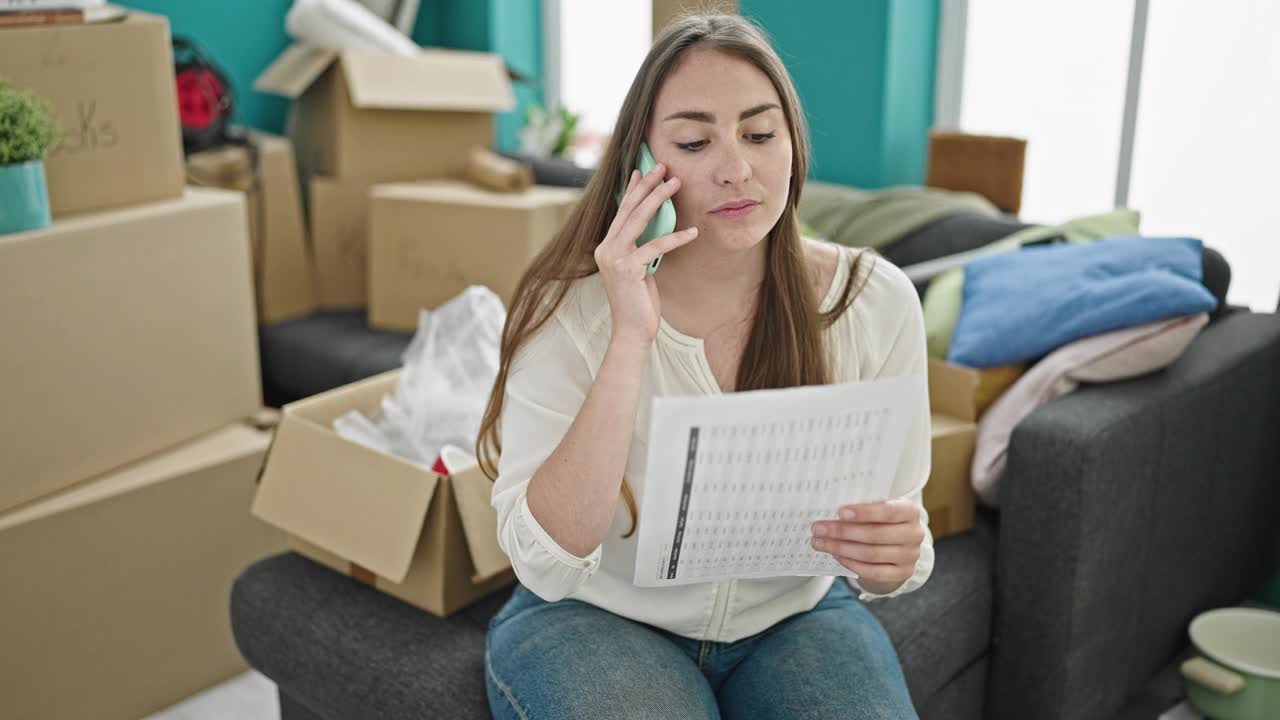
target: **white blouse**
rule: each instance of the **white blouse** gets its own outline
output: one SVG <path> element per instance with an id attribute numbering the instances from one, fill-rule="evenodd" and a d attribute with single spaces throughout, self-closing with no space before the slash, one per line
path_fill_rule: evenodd
<path id="1" fill-rule="evenodd" d="M 509 376 L 499 429 L 503 447 L 491 502 L 498 516 L 499 543 L 510 558 L 520 583 L 547 601 L 573 598 L 691 639 L 730 642 L 758 633 L 793 614 L 812 609 L 829 589 L 834 577 L 785 577 L 738 580 L 646 589 L 632 585 L 638 532 L 624 539 L 632 518 L 620 497 L 605 542 L 586 557 L 577 557 L 559 546 L 534 518 L 526 501 L 529 480 L 560 442 L 580 408 L 599 369 L 611 338 L 611 316 L 602 280 L 598 273 L 575 282 L 552 318 L 518 351 Z M 826 332 L 835 383 L 903 375 L 919 376 L 915 411 L 891 494 L 916 502 L 926 536 L 913 576 L 886 598 L 915 590 L 927 580 L 934 565 L 934 553 L 921 494 L 930 472 L 930 429 L 924 320 L 916 291 L 904 272 L 882 258 L 869 256 L 860 263 L 858 283 L 866 282 L 859 295 Z M 650 402 L 656 396 L 720 393 L 700 340 L 680 333 L 663 321 L 649 358 L 625 473 L 640 508 L 643 504 Z M 837 271 L 820 307 L 824 312 L 836 304 L 857 253 L 841 246 Z M 882 596 L 861 591 L 862 599 Z"/>

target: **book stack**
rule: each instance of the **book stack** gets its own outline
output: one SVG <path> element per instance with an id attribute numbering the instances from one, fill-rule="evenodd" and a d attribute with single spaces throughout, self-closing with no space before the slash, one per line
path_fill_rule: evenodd
<path id="1" fill-rule="evenodd" d="M 125 9 L 107 3 L 103 0 L 0 0 L 0 29 L 44 25 L 79 24 L 109 22 L 123 19 L 126 13 Z"/>

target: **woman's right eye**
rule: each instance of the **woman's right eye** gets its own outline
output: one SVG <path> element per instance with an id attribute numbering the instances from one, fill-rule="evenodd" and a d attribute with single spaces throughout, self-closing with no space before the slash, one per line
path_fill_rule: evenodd
<path id="1" fill-rule="evenodd" d="M 677 147 L 683 150 L 694 152 L 701 150 L 709 141 L 703 140 L 687 143 L 675 143 Z"/>

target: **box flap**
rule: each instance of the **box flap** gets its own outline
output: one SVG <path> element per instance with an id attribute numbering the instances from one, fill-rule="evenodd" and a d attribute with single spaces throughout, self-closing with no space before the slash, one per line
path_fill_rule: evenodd
<path id="1" fill-rule="evenodd" d="M 311 84 L 338 58 L 338 53 L 331 50 L 296 44 L 287 48 L 255 81 L 253 87 L 257 91 L 293 99 L 300 97 Z"/>
<path id="2" fill-rule="evenodd" d="M 477 573 L 472 578 L 473 582 L 483 582 L 511 568 L 510 561 L 497 542 L 497 516 L 491 504 L 493 483 L 483 474 L 478 463 L 450 476 L 450 481 L 453 489 L 472 561 Z"/>
<path id="3" fill-rule="evenodd" d="M 929 358 L 928 376 L 930 407 L 932 413 L 949 415 L 966 421 L 977 421 L 976 396 L 979 378 L 979 370 L 949 364 L 935 358 Z"/>
<path id="4" fill-rule="evenodd" d="M 513 110 L 515 106 L 514 94 L 501 57 L 487 53 L 437 50 L 425 50 L 416 56 L 401 56 L 383 53 L 350 50 L 342 53 L 342 66 L 352 104 L 359 108 L 493 112 Z"/>
<path id="5" fill-rule="evenodd" d="M 405 581 L 440 476 L 407 462 L 345 440 L 332 431 L 331 419 L 349 410 L 368 412 L 376 408 L 382 396 L 393 389 L 398 373 L 387 373 L 286 406 L 266 461 L 252 509 L 254 516 L 396 583 Z"/>
<path id="6" fill-rule="evenodd" d="M 976 422 L 961 419 L 947 414 L 933 413 L 931 417 L 931 437 L 935 439 L 968 433 L 973 434 L 976 430 Z"/>

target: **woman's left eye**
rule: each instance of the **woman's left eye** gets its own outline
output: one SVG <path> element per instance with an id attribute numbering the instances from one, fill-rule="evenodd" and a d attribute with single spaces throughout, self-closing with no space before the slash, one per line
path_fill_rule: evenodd
<path id="1" fill-rule="evenodd" d="M 775 137 L 775 132 L 770 132 L 768 133 L 762 133 L 748 134 L 746 137 L 751 141 L 757 143 L 763 143 Z"/>

